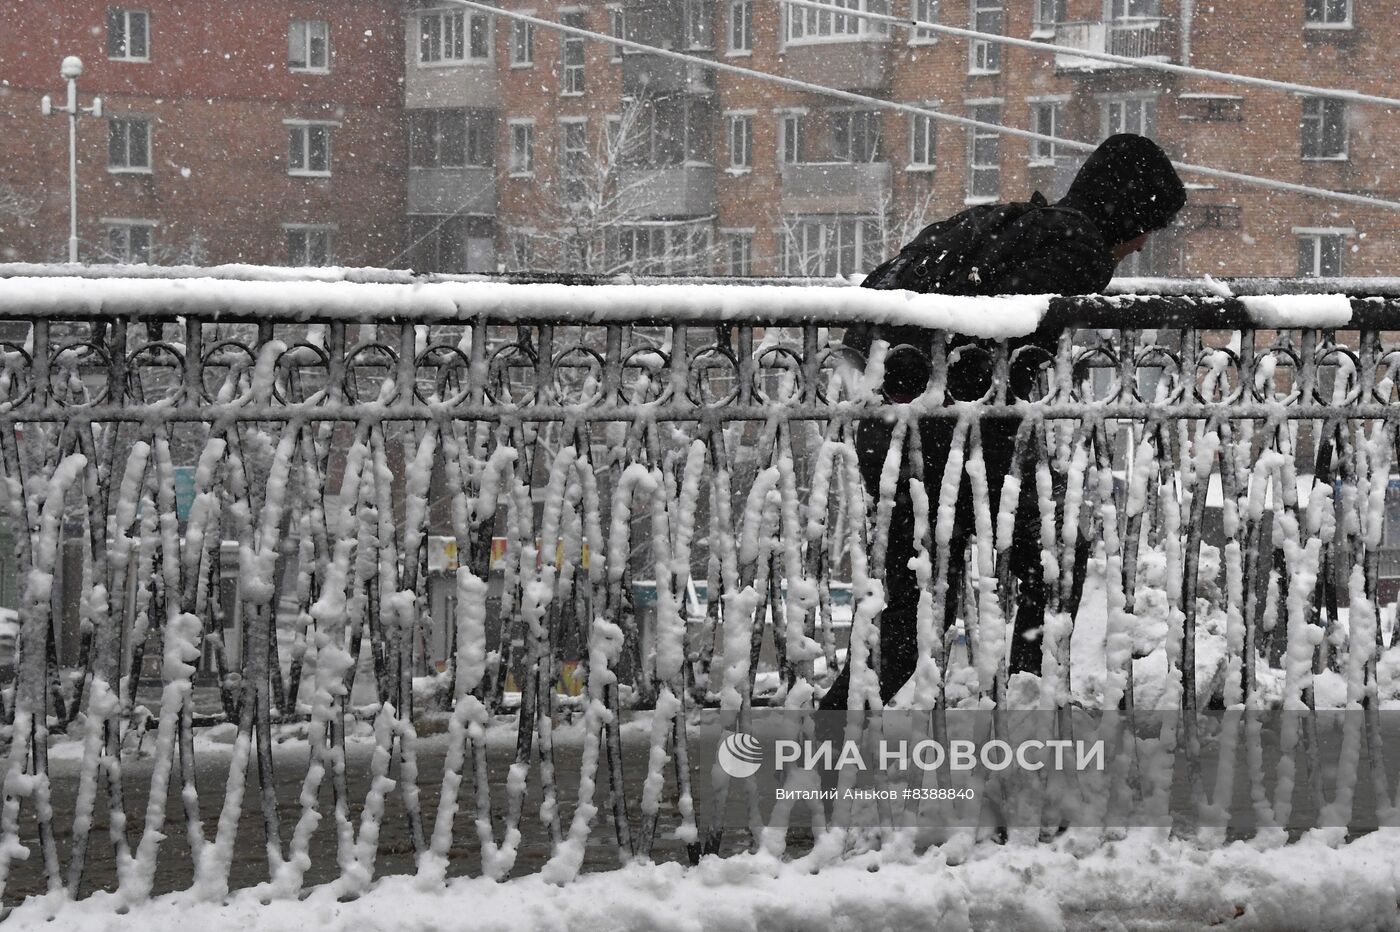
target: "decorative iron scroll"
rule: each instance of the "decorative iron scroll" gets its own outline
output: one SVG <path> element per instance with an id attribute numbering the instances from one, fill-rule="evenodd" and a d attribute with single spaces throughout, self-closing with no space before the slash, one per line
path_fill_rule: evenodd
<path id="1" fill-rule="evenodd" d="M 664 305 L 578 319 L 567 287 L 542 292 L 539 305 L 472 309 L 468 282 L 448 306 L 372 283 L 334 282 L 334 299 L 283 297 L 259 313 L 247 283 L 223 282 L 231 302 L 181 301 L 179 288 L 110 297 L 26 302 L 24 282 L 0 279 L 0 469 L 19 587 L 17 675 L 3 697 L 9 760 L 0 819 L 0 885 L 12 893 L 109 887 L 127 904 L 169 888 L 161 864 L 187 863 L 192 890 L 217 899 L 233 885 L 245 798 L 257 793 L 269 895 L 289 896 L 324 878 L 354 896 L 374 878 L 387 806 L 401 807 L 413 870 L 437 884 L 465 848 L 487 877 L 534 869 L 559 882 L 577 874 L 600 816 L 622 863 L 654 855 L 662 827 L 690 853 L 788 845 L 785 825 L 737 839 L 704 822 L 687 759 L 687 720 L 708 713 L 737 728 L 757 705 L 809 707 L 839 667 L 838 642 L 849 640 L 853 709 L 879 704 L 875 659 L 895 480 L 913 475 L 921 588 L 942 593 L 950 579 L 946 527 L 963 481 L 975 491 L 968 578 L 957 618 L 944 618 L 940 599 L 920 632 L 915 707 L 1005 706 L 1011 690 L 1005 657 L 1016 610 L 1007 541 L 1018 521 L 1037 527 L 1051 588 L 1034 697 L 1043 709 L 1315 708 L 1315 676 L 1341 684 L 1343 708 L 1379 708 L 1387 497 L 1400 418 L 1393 297 L 1316 297 L 1331 326 L 1317 326 L 1302 295 L 1293 318 L 1235 297 L 1173 295 L 1050 300 L 1037 341 L 962 338 L 937 330 L 921 346 L 875 344 L 868 361 L 840 340 L 860 311 L 776 312 L 758 299 L 736 313 L 726 294 L 695 285 L 682 313 Z M 1088 539 L 1105 624 L 1086 670 L 1070 609 L 1085 570 L 1073 556 Z M 1016 462 L 999 501 L 987 500 L 982 424 L 1016 421 Z M 878 491 L 862 483 L 855 440 L 860 420 L 890 421 L 895 438 Z M 927 477 L 912 443 L 920 417 L 951 423 L 948 474 Z M 899 405 L 881 396 L 881 372 L 915 364 L 930 373 L 923 396 Z M 957 398 L 947 372 L 972 360 L 997 377 L 985 398 Z M 295 794 L 278 797 L 279 743 L 289 733 L 305 739 Z M 72 792 L 56 808 L 50 752 L 70 747 Z M 102 824 L 113 848 L 107 879 L 83 881 Z M 211 809 L 204 734 L 233 742 L 212 758 L 224 781 Z M 556 766 L 556 729 L 581 731 L 573 773 Z M 437 727 L 434 779 L 419 779 L 423 723 Z M 522 835 L 536 831 L 547 853 L 541 866 L 519 860 Z M 645 721 L 646 751 L 628 760 L 624 723 Z M 772 288 L 773 303 L 790 309 L 823 289 Z M 1008 374 L 1016 366 L 1040 371 L 1027 397 L 1015 397 Z M 346 751 L 355 730 L 373 729 L 367 760 Z M 1136 681 L 1134 656 L 1161 661 L 1149 686 Z M 1017 489 L 1038 488 L 1039 512 L 1019 515 Z M 840 839 L 807 856 L 839 857 Z M 182 819 L 187 853 L 168 833 Z M 513 728 L 508 748 L 489 737 Z"/>

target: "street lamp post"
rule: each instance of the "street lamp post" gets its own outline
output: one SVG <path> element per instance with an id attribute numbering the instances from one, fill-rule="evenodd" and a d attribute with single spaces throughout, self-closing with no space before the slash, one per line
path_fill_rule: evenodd
<path id="1" fill-rule="evenodd" d="M 78 263 L 77 200 L 77 145 L 76 141 L 77 121 L 80 114 L 87 113 L 97 118 L 102 117 L 102 103 L 100 97 L 95 97 L 90 107 L 80 108 L 78 104 L 77 79 L 83 72 L 83 62 L 76 56 L 67 56 L 62 60 L 60 74 L 67 82 L 67 106 L 55 108 L 50 97 L 46 94 L 41 100 L 41 111 L 45 116 L 65 114 L 69 117 L 70 233 L 68 244 L 68 262 Z"/>

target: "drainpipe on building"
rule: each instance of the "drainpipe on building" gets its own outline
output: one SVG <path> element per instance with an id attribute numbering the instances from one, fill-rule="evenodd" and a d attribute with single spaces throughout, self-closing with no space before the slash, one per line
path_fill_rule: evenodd
<path id="1" fill-rule="evenodd" d="M 1180 9 L 1180 50 L 1181 64 L 1185 66 L 1191 65 L 1191 32 L 1194 9 L 1194 0 L 1181 0 Z"/>

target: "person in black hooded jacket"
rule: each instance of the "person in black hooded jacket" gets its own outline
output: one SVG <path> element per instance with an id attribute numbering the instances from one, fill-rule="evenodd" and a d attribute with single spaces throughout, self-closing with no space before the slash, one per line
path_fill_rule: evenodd
<path id="1" fill-rule="evenodd" d="M 1167 226 L 1186 202 L 1185 189 L 1165 153 L 1151 139 L 1120 133 L 1105 140 L 1081 168 L 1064 198 L 1050 206 L 1038 191 L 1028 203 L 976 207 L 924 229 L 894 257 L 867 275 L 863 287 L 963 295 L 1099 293 L 1108 284 L 1119 261 L 1142 248 L 1150 232 Z M 897 487 L 888 537 L 884 579 L 886 604 L 880 623 L 880 687 L 883 701 L 888 701 L 913 673 L 917 658 L 917 580 L 908 562 L 915 554 L 907 464 Z M 1039 634 L 1047 601 L 1040 561 L 1039 527 L 1019 517 L 1037 509 L 1034 481 L 1025 481 L 1018 503 L 1010 559 L 1017 586 L 1009 672 L 1040 672 Z M 886 360 L 884 392 L 892 402 L 909 402 L 926 390 L 929 374 L 924 356 L 931 345 L 930 333 L 914 326 L 886 326 L 848 331 L 846 344 L 865 354 L 874 338 L 925 350 L 925 354 L 894 352 Z M 981 425 L 982 448 L 993 515 L 1011 465 L 1018 422 L 1014 419 L 987 419 Z M 960 600 L 968 537 L 974 529 L 970 481 L 962 479 L 950 549 L 944 624 L 951 624 Z M 879 479 L 891 441 L 892 423 L 883 418 L 861 420 L 856 438 L 863 481 L 872 499 L 878 499 Z M 928 418 L 918 424 L 924 477 L 934 508 L 952 437 L 952 420 Z M 967 353 L 947 371 L 947 393 L 957 400 L 977 399 L 991 390 L 990 353 Z M 1030 397 L 1040 366 L 1031 361 L 1011 369 L 1010 397 Z M 845 668 L 821 700 L 822 709 L 845 709 L 848 703 L 849 667 Z M 1029 343 L 1054 353 L 1055 334 L 1039 334 L 1011 343 L 1012 350 Z M 1063 502 L 1064 477 L 1055 475 L 1056 501 Z M 969 338 L 953 338 L 949 348 L 980 342 Z"/>

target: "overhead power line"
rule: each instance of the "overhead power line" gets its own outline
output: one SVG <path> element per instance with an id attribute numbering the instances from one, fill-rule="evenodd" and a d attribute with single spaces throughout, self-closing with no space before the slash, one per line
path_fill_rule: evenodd
<path id="1" fill-rule="evenodd" d="M 984 32 L 930 22 L 847 8 L 816 0 L 778 0 L 790 6 L 832 11 L 837 15 L 896 25 L 908 29 L 916 29 L 1033 50 L 1042 53 L 1051 52 L 1081 58 L 1131 66 L 1140 69 L 1207 78 L 1227 82 L 1268 88 L 1291 93 L 1379 105 L 1390 108 L 1400 108 L 1400 99 L 1368 94 L 1353 90 L 1328 88 L 1182 65 L 1145 58 L 1133 57 Z"/>
<path id="2" fill-rule="evenodd" d="M 451 4 L 648 54 L 694 64 L 717 71 L 735 74 L 809 93 L 861 104 L 870 107 L 903 112 L 957 125 L 982 129 L 1004 135 L 1052 143 L 1059 147 L 1076 151 L 1093 152 L 1097 145 L 964 117 L 908 103 L 888 100 L 818 85 L 787 77 L 658 47 L 548 20 L 517 11 L 507 10 L 474 0 L 445 0 Z M 1374 208 L 1400 210 L 1400 202 L 1359 194 L 1338 191 L 1173 160 L 1173 165 L 1179 172 L 1236 182 L 1241 184 Z"/>

